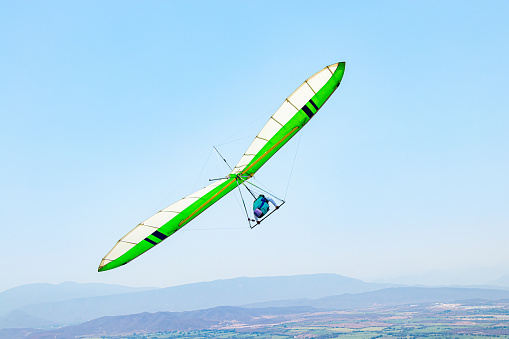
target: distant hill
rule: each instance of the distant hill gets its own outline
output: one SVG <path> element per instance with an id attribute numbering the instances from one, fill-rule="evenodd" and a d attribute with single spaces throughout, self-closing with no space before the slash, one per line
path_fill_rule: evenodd
<path id="1" fill-rule="evenodd" d="M 173 311 L 185 311 L 202 309 L 220 306 L 232 306 L 273 300 L 303 298 L 316 298 L 347 293 L 355 293 L 371 291 L 393 286 L 389 284 L 375 284 L 334 274 L 305 275 L 274 277 L 240 278 L 190 284 L 140 292 L 90 297 L 55 302 L 39 303 L 25 306 L 18 308 L 31 316 L 49 320 L 57 324 L 72 324 L 90 320 L 103 316 L 125 315 L 146 312 Z"/>
<path id="2" fill-rule="evenodd" d="M 509 272 L 509 262 L 501 262 L 493 266 L 480 267 L 464 269 L 452 269 L 442 270 L 436 269 L 420 274 L 413 274 L 390 278 L 390 280 L 386 281 L 382 280 L 374 282 L 388 282 L 402 284 L 409 286 L 435 286 L 433 287 L 460 285 L 466 286 L 495 285 L 509 287 L 509 275 L 504 279 L 506 283 L 502 285 L 493 283 L 495 280 L 499 278 L 501 272 Z"/>
<path id="3" fill-rule="evenodd" d="M 509 275 L 507 275 L 500 277 L 501 278 L 495 280 L 489 283 L 492 285 L 500 286 L 502 287 L 509 288 Z"/>
<path id="4" fill-rule="evenodd" d="M 307 307 L 252 309 L 233 307 L 217 307 L 211 309 L 183 312 L 171 312 L 143 313 L 131 315 L 103 317 L 77 325 L 69 326 L 53 330 L 45 331 L 26 329 L 6 329 L 0 330 L 0 337 L 6 339 L 12 339 L 25 338 L 29 339 L 58 338 L 73 338 L 77 336 L 102 335 L 118 335 L 135 333 L 152 333 L 166 331 L 187 331 L 211 328 L 212 326 L 227 325 L 224 323 L 261 324 L 278 322 L 284 320 L 281 316 L 292 314 L 299 314 L 317 310 Z"/>
<path id="5" fill-rule="evenodd" d="M 361 308 L 376 305 L 399 305 L 417 303 L 451 302 L 455 301 L 479 299 L 490 300 L 498 300 L 509 299 L 509 291 L 505 290 L 488 289 L 468 288 L 438 287 L 436 288 L 426 287 L 399 287 L 395 288 L 388 288 L 370 292 L 354 294 L 346 294 L 315 299 L 306 299 L 284 300 L 266 302 L 243 305 L 243 307 L 258 307 L 262 308 L 271 307 L 284 307 L 307 306 L 324 309 L 333 309 L 337 310 Z"/>
<path id="6" fill-rule="evenodd" d="M 284 307 L 241 307 L 225 306 L 193 311 L 179 312 L 162 312 L 150 313 L 146 312 L 130 315 L 101 317 L 84 323 L 47 331 L 26 329 L 0 329 L 0 337 L 6 339 L 24 338 L 29 339 L 70 338 L 86 336 L 100 336 L 115 335 L 126 336 L 133 333 L 152 333 L 166 331 L 186 331 L 206 329 L 223 328 L 235 325 L 266 325 L 276 324 L 297 319 L 310 319 L 319 314 L 325 314 L 327 310 L 361 310 L 374 306 L 383 307 L 401 305 L 427 305 L 435 303 L 467 302 L 469 304 L 478 304 L 487 300 L 494 300 L 507 303 L 509 299 L 509 291 L 488 289 L 462 288 L 434 288 L 412 287 L 399 287 L 354 294 L 346 294 L 315 299 L 302 299 L 296 300 L 274 301 L 256 304 L 251 306 L 278 305 L 292 305 Z"/>
<path id="7" fill-rule="evenodd" d="M 1 317 L 0 318 L 0 328 L 17 328 L 40 327 L 47 327 L 55 324 L 50 321 L 41 318 L 28 315 L 24 312 L 20 310 L 15 310 Z"/>
<path id="8" fill-rule="evenodd" d="M 392 303 L 397 304 L 431 302 L 446 302 L 469 299 L 487 299 L 492 300 L 509 298 L 509 291 L 505 290 L 473 288 L 453 288 L 393 287 L 396 285 L 367 283 L 360 280 L 333 274 L 315 274 L 294 276 L 247 278 L 239 278 L 198 283 L 141 291 L 135 288 L 114 285 L 65 283 L 60 285 L 40 284 L 28 285 L 6 291 L 0 294 L 0 301 L 9 300 L 11 308 L 14 304 L 22 305 L 16 311 L 0 318 L 0 328 L 13 327 L 42 327 L 50 324 L 61 325 L 80 323 L 106 316 L 114 316 L 167 311 L 175 312 L 199 310 L 222 306 L 242 306 L 262 308 L 273 307 L 289 307 L 302 306 L 331 309 L 344 309 L 364 307 L 376 304 Z M 49 300 L 52 302 L 36 302 L 40 300 Z"/>
<path id="9" fill-rule="evenodd" d="M 85 283 L 66 282 L 59 284 L 40 283 L 34 284 L 29 284 L 16 287 L 6 290 L 0 293 L 0 316 L 4 316 L 10 312 L 20 307 L 31 304 L 37 304 L 47 302 L 55 302 L 79 298 L 119 294 L 151 290 L 156 289 L 152 287 L 130 287 L 118 285 L 94 283 Z"/>

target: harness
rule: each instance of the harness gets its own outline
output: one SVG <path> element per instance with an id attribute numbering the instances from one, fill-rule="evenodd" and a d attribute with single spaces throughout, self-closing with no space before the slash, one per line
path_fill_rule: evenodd
<path id="1" fill-rule="evenodd" d="M 269 211 L 269 202 L 267 198 L 264 197 L 266 196 L 260 195 L 253 203 L 253 210 L 258 209 L 260 209 L 264 215 L 265 214 Z"/>

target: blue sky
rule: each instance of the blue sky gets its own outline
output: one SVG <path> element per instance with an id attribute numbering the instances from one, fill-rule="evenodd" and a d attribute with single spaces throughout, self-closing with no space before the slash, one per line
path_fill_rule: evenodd
<path id="1" fill-rule="evenodd" d="M 485 280 L 509 274 L 509 198 L 508 115 L 509 5 L 506 1 L 336 1 L 176 2 L 150 1 L 24 2 L 0 1 L 0 211 L 3 235 L 0 239 L 0 290 L 26 283 L 72 281 L 117 283 L 127 285 L 162 286 L 233 277 L 331 272 L 368 280 L 387 279 L 436 271 L 453 274 L 486 270 Z M 248 230 L 234 195 L 226 198 L 162 244 L 121 269 L 97 274 L 99 261 L 123 235 L 152 214 L 208 183 L 206 179 L 223 175 L 211 147 L 240 138 L 218 148 L 235 164 L 268 118 L 305 79 L 327 65 L 346 60 L 346 73 L 339 89 L 303 132 L 285 206 L 259 228 Z M 278 193 L 285 191 L 299 135 L 259 172 L 258 179 Z M 471 278 L 463 283 L 481 282 Z"/>

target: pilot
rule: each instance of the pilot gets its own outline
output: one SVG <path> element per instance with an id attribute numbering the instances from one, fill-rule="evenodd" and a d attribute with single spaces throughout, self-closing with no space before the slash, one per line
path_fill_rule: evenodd
<path id="1" fill-rule="evenodd" d="M 259 218 L 260 218 L 267 214 L 267 213 L 270 209 L 269 202 L 273 204 L 277 210 L 279 207 L 274 201 L 274 200 L 261 194 L 258 197 L 254 202 L 253 205 L 253 211 L 254 217 L 258 225 L 260 223 Z"/>

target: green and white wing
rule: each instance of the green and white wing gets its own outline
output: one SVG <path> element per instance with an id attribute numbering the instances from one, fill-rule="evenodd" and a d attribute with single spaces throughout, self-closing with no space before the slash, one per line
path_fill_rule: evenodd
<path id="1" fill-rule="evenodd" d="M 249 178 L 303 127 L 319 110 L 336 89 L 339 85 L 343 76 L 345 67 L 345 62 L 340 62 L 326 67 L 309 78 L 295 91 L 287 98 L 276 112 L 271 117 L 267 123 L 256 137 L 248 149 L 234 168 L 231 174 L 236 175 L 245 180 Z"/>
<path id="2" fill-rule="evenodd" d="M 288 97 L 259 133 L 233 170 L 229 178 L 220 180 L 186 197 L 162 210 L 138 225 L 121 239 L 102 260 L 99 267 L 99 271 L 106 271 L 124 265 L 161 242 L 184 226 L 209 207 L 234 189 L 241 183 L 249 178 L 303 127 L 319 110 L 340 84 L 345 68 L 345 63 L 337 63 L 326 67 L 306 80 L 299 88 Z"/>
<path id="3" fill-rule="evenodd" d="M 115 245 L 102 260 L 98 270 L 103 271 L 109 270 L 125 264 L 137 257 L 161 242 L 174 233 L 232 190 L 237 187 L 236 179 L 231 178 L 218 181 L 182 199 L 157 213 L 151 217 L 139 224 L 121 239 Z"/>

